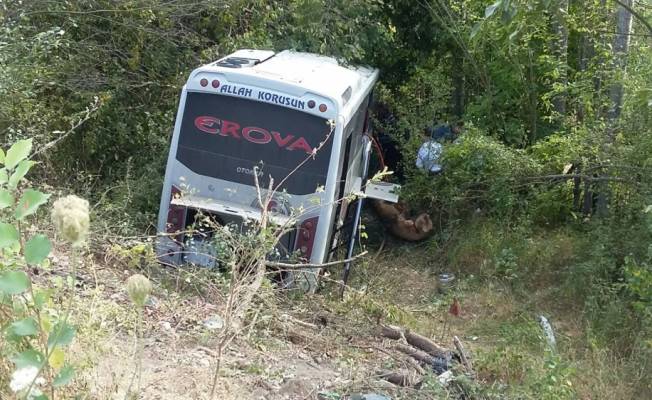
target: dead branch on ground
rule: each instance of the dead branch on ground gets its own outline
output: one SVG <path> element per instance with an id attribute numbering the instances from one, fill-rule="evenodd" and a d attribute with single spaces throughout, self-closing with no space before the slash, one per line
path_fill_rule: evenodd
<path id="1" fill-rule="evenodd" d="M 390 325 L 382 325 L 381 335 L 387 338 L 395 340 L 399 340 L 404 337 L 407 343 L 419 349 L 424 351 L 432 356 L 442 357 L 451 351 L 439 345 L 433 341 L 421 335 L 399 327 Z"/>
<path id="2" fill-rule="evenodd" d="M 473 374 L 474 374 L 474 372 L 472 364 L 465 349 L 464 348 L 460 340 L 457 336 L 454 336 L 453 339 L 454 344 L 459 354 L 462 363 L 468 373 Z"/>
<path id="3" fill-rule="evenodd" d="M 331 266 L 343 264 L 348 262 L 353 261 L 364 256 L 368 254 L 368 251 L 364 251 L 359 254 L 347 259 L 334 261 L 325 263 L 311 263 L 301 264 L 289 263 L 275 262 L 269 261 L 265 263 L 266 266 L 271 267 L 275 267 L 282 268 L 285 270 L 292 270 L 315 269 L 320 269 Z"/>
<path id="4" fill-rule="evenodd" d="M 423 351 L 419 350 L 407 345 L 399 343 L 394 346 L 395 349 L 409 356 L 422 363 L 429 365 L 433 365 L 435 361 L 434 357 Z"/>
<path id="5" fill-rule="evenodd" d="M 387 371 L 382 371 L 379 373 L 379 377 L 385 380 L 398 386 L 405 387 L 413 386 L 417 383 L 408 375 L 395 372 Z"/>

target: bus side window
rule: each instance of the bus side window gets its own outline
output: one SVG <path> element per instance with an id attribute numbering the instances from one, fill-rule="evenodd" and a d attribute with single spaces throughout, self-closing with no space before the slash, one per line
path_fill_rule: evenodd
<path id="1" fill-rule="evenodd" d="M 350 153 L 351 155 L 348 161 L 347 171 L 347 180 L 351 181 L 356 178 L 360 178 L 362 173 L 362 158 L 363 134 L 366 123 L 368 99 L 362 103 L 362 104 L 354 116 L 350 124 L 352 124 L 352 139 Z M 347 186 L 349 186 L 351 182 L 347 182 Z"/>
<path id="2" fill-rule="evenodd" d="M 349 194 L 353 181 L 357 177 L 361 177 L 362 169 L 362 150 L 363 138 L 362 136 L 366 121 L 369 97 L 367 97 L 344 129 L 344 132 L 346 140 L 344 146 L 343 156 L 339 163 L 340 178 L 337 200 Z"/>

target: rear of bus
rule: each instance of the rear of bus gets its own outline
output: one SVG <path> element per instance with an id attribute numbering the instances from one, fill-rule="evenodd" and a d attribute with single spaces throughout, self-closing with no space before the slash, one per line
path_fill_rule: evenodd
<path id="1" fill-rule="evenodd" d="M 246 69 L 264 62 L 269 52 L 251 52 L 243 54 L 239 52 L 193 72 L 183 90 L 167 164 L 158 225 L 159 232 L 168 234 L 159 244 L 159 258 L 164 262 L 175 264 L 190 262 L 210 266 L 215 261 L 202 256 L 195 241 L 192 249 L 188 244 L 188 236 L 180 233 L 193 223 L 198 213 L 209 214 L 219 223 L 241 225 L 244 219 L 260 219 L 260 212 L 254 177 L 256 173 L 262 189 L 267 188 L 271 175 L 275 187 L 282 182 L 271 204 L 273 222 L 297 224 L 297 229 L 283 237 L 280 244 L 288 253 L 298 249 L 306 260 L 313 259 L 313 250 L 322 203 L 328 202 L 322 188 L 326 185 L 332 158 L 341 148 L 332 144 L 337 140 L 334 125 L 328 121 L 336 120 L 336 106 L 330 99 L 308 91 L 296 84 L 277 81 L 263 74 L 253 74 Z"/>

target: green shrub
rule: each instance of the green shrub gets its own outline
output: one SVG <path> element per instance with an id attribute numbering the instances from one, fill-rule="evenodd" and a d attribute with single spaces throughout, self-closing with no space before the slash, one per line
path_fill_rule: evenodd
<path id="1" fill-rule="evenodd" d="M 445 145 L 442 160 L 444 170 L 442 174 L 434 177 L 413 167 L 407 176 L 407 180 L 403 188 L 404 199 L 420 208 L 433 210 L 440 209 L 444 210 L 453 218 L 462 217 L 476 211 L 487 212 L 497 216 L 517 216 L 527 204 L 530 193 L 521 180 L 539 173 L 541 167 L 522 150 L 513 149 L 486 135 L 479 128 L 469 127 L 457 143 Z M 415 158 L 416 150 L 409 158 Z"/>

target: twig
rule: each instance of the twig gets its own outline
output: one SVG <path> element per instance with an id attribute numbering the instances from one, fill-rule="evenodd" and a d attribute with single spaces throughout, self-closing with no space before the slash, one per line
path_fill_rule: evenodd
<path id="1" fill-rule="evenodd" d="M 383 239 L 378 249 L 372 259 L 374 261 L 377 259 L 383 250 L 386 243 L 387 236 L 388 235 L 384 234 Z"/>
<path id="2" fill-rule="evenodd" d="M 426 374 L 426 370 L 421 366 L 417 360 L 411 358 L 407 358 L 407 363 L 417 371 L 420 375 L 424 375 Z"/>
<path id="3" fill-rule="evenodd" d="M 550 175 L 538 176 L 527 177 L 523 180 L 537 181 L 535 180 L 554 180 L 559 179 L 566 180 L 576 178 L 584 179 L 590 181 L 616 181 L 627 182 L 632 181 L 624 178 L 605 176 L 600 176 L 596 177 L 587 175 L 579 174 L 554 174 Z"/>
<path id="4" fill-rule="evenodd" d="M 363 349 L 375 350 L 387 355 L 397 362 L 405 364 L 406 367 L 410 366 L 414 368 L 417 372 L 424 376 L 425 372 L 421 366 L 414 360 L 410 359 L 406 359 L 397 356 L 391 352 L 381 347 L 372 344 L 370 345 L 351 344 L 348 346 L 356 348 Z"/>
<path id="5" fill-rule="evenodd" d="M 462 363 L 467 371 L 468 372 L 472 374 L 474 373 L 471 361 L 470 361 L 464 348 L 460 340 L 457 336 L 453 336 L 453 341 L 455 346 L 459 353 Z"/>
<path id="6" fill-rule="evenodd" d="M 304 327 L 316 330 L 318 330 L 318 326 L 314 324 L 299 320 L 287 314 L 282 314 L 280 319 L 283 319 Z"/>
<path id="7" fill-rule="evenodd" d="M 214 357 L 218 354 L 215 351 L 207 347 L 203 346 L 197 346 L 197 349 L 202 351 L 209 355 L 210 356 Z"/>
<path id="8" fill-rule="evenodd" d="M 444 317 L 444 322 L 442 330 L 442 332 L 440 340 L 441 341 L 443 342 L 446 334 L 446 332 L 447 326 L 450 330 L 449 321 L 449 313 L 446 313 Z"/>
<path id="9" fill-rule="evenodd" d="M 310 160 L 314 158 L 320 150 L 324 147 L 326 143 L 330 138 L 335 129 L 335 124 L 330 124 L 330 130 L 323 141 L 315 148 L 313 148 L 313 152 L 310 154 L 300 163 L 281 180 L 272 190 L 270 198 L 272 198 L 276 193 L 288 179 L 306 163 Z M 270 188 L 272 187 L 270 184 Z"/>
<path id="10" fill-rule="evenodd" d="M 253 331 L 257 322 L 258 317 L 260 312 L 260 308 L 257 308 L 251 323 L 248 330 L 246 337 L 249 338 L 250 338 Z"/>
<path id="11" fill-rule="evenodd" d="M 364 250 L 363 252 L 353 257 L 343 260 L 334 261 L 325 263 L 314 263 L 298 264 L 290 263 L 274 262 L 268 261 L 264 264 L 269 267 L 277 267 L 291 270 L 298 269 L 296 270 L 311 269 L 320 269 L 326 267 L 342 264 L 355 260 L 364 256 L 369 252 Z"/>
<path id="12" fill-rule="evenodd" d="M 89 120 L 92 115 L 99 107 L 99 99 L 95 97 L 95 100 L 91 106 L 87 108 L 84 117 L 83 117 L 67 131 L 62 135 L 46 144 L 32 154 L 32 157 L 36 156 L 57 145 L 61 141 L 67 137 L 87 121 Z"/>

